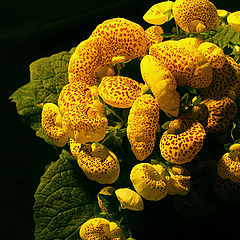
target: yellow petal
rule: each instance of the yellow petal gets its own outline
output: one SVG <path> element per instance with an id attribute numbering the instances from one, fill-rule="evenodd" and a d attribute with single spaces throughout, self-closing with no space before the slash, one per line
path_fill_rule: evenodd
<path id="1" fill-rule="evenodd" d="M 104 102 L 114 107 L 121 108 L 127 108 L 131 107 L 134 101 L 139 97 L 142 92 L 143 84 L 136 81 L 128 77 L 118 76 L 110 76 L 106 77 L 103 77 L 103 78 L 98 88 L 99 94 L 102 98 Z"/>
<path id="2" fill-rule="evenodd" d="M 137 159 L 141 161 L 147 158 L 152 152 L 155 144 L 157 127 L 158 127 L 159 113 L 159 108 L 154 98 L 149 94 L 144 94 L 136 99 L 132 106 L 128 117 L 127 136 L 131 145 L 132 150 Z"/>
<path id="3" fill-rule="evenodd" d="M 230 14 L 227 18 L 227 20 L 229 24 L 236 32 L 240 33 L 240 11 L 235 11 L 237 12 L 230 13 Z"/>
<path id="4" fill-rule="evenodd" d="M 88 240 L 92 239 L 96 240 L 111 239 L 125 240 L 126 239 L 121 228 L 114 222 L 111 222 L 106 219 L 102 218 L 93 218 L 88 220 L 83 224 L 81 226 L 79 232 L 80 238 L 83 240 Z"/>
<path id="5" fill-rule="evenodd" d="M 145 55 L 141 61 L 140 65 L 142 77 L 144 81 L 150 88 L 160 109 L 169 114 L 176 117 L 179 113 L 180 101 L 180 96 L 176 90 L 177 86 L 176 80 L 170 71 L 161 65 L 159 60 L 155 57 L 150 55 Z"/>
<path id="6" fill-rule="evenodd" d="M 120 173 L 120 165 L 118 160 L 115 154 L 108 149 L 103 146 L 96 149 L 94 145 L 95 144 L 89 145 L 89 144 L 84 146 L 78 155 L 77 161 L 79 166 L 83 171 L 88 178 L 101 184 L 110 184 L 114 183 L 117 179 Z"/>
<path id="7" fill-rule="evenodd" d="M 218 163 L 218 174 L 221 178 L 225 179 L 229 179 L 233 182 L 240 182 L 240 163 L 239 161 L 235 161 L 230 158 L 230 154 L 229 153 L 225 153 L 227 154 L 224 154 L 220 161 Z M 236 151 L 238 151 L 237 149 Z"/>
<path id="8" fill-rule="evenodd" d="M 222 18 L 224 18 L 228 16 L 229 12 L 227 10 L 221 9 L 217 9 L 218 16 Z"/>
<path id="9" fill-rule="evenodd" d="M 42 114 L 41 124 L 47 135 L 53 142 L 56 145 L 60 147 L 64 146 L 65 145 L 67 141 L 69 136 L 68 136 L 67 132 L 63 129 L 62 124 L 62 116 L 60 110 L 58 106 L 52 103 L 45 103 L 43 107 Z"/>
<path id="10" fill-rule="evenodd" d="M 130 179 L 137 193 L 138 193 L 144 198 L 151 201 L 158 201 L 165 197 L 167 194 L 168 189 L 167 188 L 167 181 L 165 178 L 165 172 L 162 166 L 160 165 L 157 167 L 148 163 L 141 163 L 136 165 L 135 165 L 131 171 L 130 175 Z"/>
<path id="11" fill-rule="evenodd" d="M 122 208 L 126 208 L 135 211 L 140 211 L 144 209 L 144 204 L 142 199 L 140 195 L 132 190 L 128 188 L 120 188 L 115 191 L 116 196 L 120 203 L 122 207 Z"/>
<path id="12" fill-rule="evenodd" d="M 215 44 L 208 42 L 203 42 L 205 43 L 201 43 L 198 47 L 198 50 L 202 52 L 206 58 L 209 63 L 210 63 L 211 67 L 215 68 L 219 68 L 223 67 L 224 64 L 226 60 L 226 57 L 222 49 L 220 48 Z"/>
<path id="13" fill-rule="evenodd" d="M 147 22 L 151 24 L 161 25 L 168 21 L 172 19 L 172 8 L 174 4 L 174 2 L 170 1 L 166 1 L 164 2 L 158 3 L 153 5 L 146 13 L 143 17 L 143 19 Z"/>

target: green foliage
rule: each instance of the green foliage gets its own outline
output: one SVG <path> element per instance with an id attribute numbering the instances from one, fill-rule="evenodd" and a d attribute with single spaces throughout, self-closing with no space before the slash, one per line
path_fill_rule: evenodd
<path id="1" fill-rule="evenodd" d="M 13 93 L 10 97 L 11 101 L 16 103 L 17 111 L 19 115 L 23 116 L 23 119 L 32 129 L 37 131 L 36 133 L 39 137 L 43 138 L 46 142 L 51 143 L 51 142 L 41 127 L 41 118 L 42 106 L 44 103 L 51 102 L 57 104 L 58 97 L 60 92 L 64 85 L 68 84 L 68 63 L 71 56 L 74 50 L 74 48 L 69 52 L 65 51 L 53 55 L 49 57 L 42 58 L 34 62 L 30 66 L 30 82 L 21 87 Z"/>
<path id="2" fill-rule="evenodd" d="M 86 180 L 85 175 L 80 170 L 75 159 L 68 152 L 63 151 L 58 160 L 50 164 L 41 178 L 40 183 L 35 194 L 34 214 L 35 226 L 35 236 L 36 240 L 58 239 L 75 240 L 80 239 L 78 232 L 79 226 L 87 220 L 99 212 L 96 196 L 97 192 L 95 183 Z"/>

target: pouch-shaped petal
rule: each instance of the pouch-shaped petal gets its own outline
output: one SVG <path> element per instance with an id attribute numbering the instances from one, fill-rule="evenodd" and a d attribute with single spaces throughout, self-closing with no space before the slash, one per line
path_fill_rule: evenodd
<path id="1" fill-rule="evenodd" d="M 126 208 L 130 210 L 136 211 L 140 211 L 144 209 L 144 204 L 142 199 L 140 195 L 134 191 L 128 188 L 120 188 L 115 191 L 116 196 L 119 201 L 121 205 L 121 208 L 124 209 Z"/>
<path id="2" fill-rule="evenodd" d="M 70 59 L 69 64 L 68 71 L 69 83 L 76 82 L 82 82 L 92 86 L 98 83 L 98 80 L 95 75 L 100 66 L 111 65 L 112 52 L 111 48 L 106 40 L 100 36 L 96 37 L 92 37 L 87 39 L 83 41 L 78 45 Z"/>
<path id="3" fill-rule="evenodd" d="M 229 24 L 236 32 L 240 33 L 240 11 L 235 11 L 237 12 L 230 13 L 230 14 L 227 18 L 227 20 Z"/>
<path id="4" fill-rule="evenodd" d="M 98 88 L 99 95 L 100 95 L 104 102 L 114 107 L 121 108 L 127 108 L 131 107 L 136 98 L 139 97 L 142 92 L 143 86 L 143 84 L 139 83 L 136 81 L 130 78 L 121 76 L 110 76 L 106 77 L 103 77 L 101 82 Z"/>
<path id="5" fill-rule="evenodd" d="M 106 133 L 106 129 L 108 121 L 104 113 L 104 107 L 102 103 L 98 100 L 94 100 L 92 105 L 87 104 L 83 105 L 75 105 L 69 109 L 64 115 L 63 120 L 63 128 L 68 134 L 72 139 L 78 143 L 84 144 L 88 142 L 97 142 L 101 140 L 105 137 Z"/>
<path id="6" fill-rule="evenodd" d="M 149 54 L 155 57 L 159 60 L 161 65 L 168 69 L 174 76 L 176 80 L 178 85 L 181 86 L 187 85 L 193 88 L 204 88 L 210 85 L 212 78 L 212 69 L 209 63 L 203 54 L 197 49 L 193 47 L 186 44 L 185 45 L 177 41 L 169 40 L 164 42 L 153 45 L 149 50 Z"/>
<path id="7" fill-rule="evenodd" d="M 72 155 L 76 158 L 77 158 L 80 151 L 82 145 L 79 143 L 78 143 L 71 138 L 70 139 L 70 151 Z"/>
<path id="8" fill-rule="evenodd" d="M 212 133 L 225 130 L 229 127 L 232 121 L 235 117 L 237 113 L 237 106 L 234 101 L 230 98 L 226 97 L 222 97 L 222 98 L 211 99 L 211 98 L 203 100 L 201 104 L 203 104 L 207 107 L 208 114 L 207 118 L 202 121 L 201 122 L 205 129 L 207 133 Z"/>
<path id="9" fill-rule="evenodd" d="M 137 159 L 141 161 L 147 158 L 152 152 L 155 144 L 156 136 L 156 132 L 158 124 L 159 116 L 159 109 L 156 102 L 152 96 L 148 94 L 146 94 L 137 98 L 133 104 L 130 110 L 128 118 L 127 135 L 129 141 L 131 145 L 132 150 Z"/>
<path id="10" fill-rule="evenodd" d="M 145 30 L 145 34 L 147 39 L 147 45 L 148 47 L 147 46 L 148 50 L 152 45 L 162 42 L 164 37 L 160 34 L 163 34 L 164 33 L 162 28 L 159 26 L 153 26 L 149 27 L 149 28 Z"/>
<path id="11" fill-rule="evenodd" d="M 60 108 L 62 114 L 64 114 L 68 109 L 69 108 L 75 105 L 83 104 L 92 104 L 94 98 L 92 94 L 94 88 L 96 88 L 95 86 L 91 87 L 88 85 L 84 83 L 78 82 L 80 83 L 73 83 L 65 85 L 61 91 L 58 100 L 58 105 Z"/>
<path id="12" fill-rule="evenodd" d="M 217 27 L 218 23 L 218 17 L 217 8 L 208 0 L 176 0 L 173 6 L 173 15 L 176 22 L 179 26 L 182 29 L 187 32 L 203 32 L 208 31 Z"/>
<path id="13" fill-rule="evenodd" d="M 165 178 L 165 171 L 161 165 L 154 165 L 147 163 L 142 163 L 135 165 L 131 171 L 130 175 L 130 179 L 137 193 L 138 193 L 144 198 L 151 201 L 158 201 L 165 197 L 167 194 L 168 190 L 167 185 L 167 181 Z"/>
<path id="14" fill-rule="evenodd" d="M 54 144 L 60 147 L 64 146 L 66 143 L 68 139 L 68 135 L 66 131 L 63 129 L 62 124 L 62 116 L 60 110 L 58 106 L 52 103 L 45 103 L 43 107 L 42 114 L 41 124 L 47 135 L 52 141 Z"/>
<path id="15" fill-rule="evenodd" d="M 201 43 L 198 47 L 198 50 L 202 52 L 206 58 L 209 63 L 210 63 L 211 67 L 216 68 L 220 68 L 224 65 L 226 58 L 226 57 L 222 49 L 220 48 L 215 44 L 208 42 L 203 42 L 205 43 Z"/>
<path id="16" fill-rule="evenodd" d="M 204 127 L 196 120 L 185 119 L 181 120 L 177 119 L 171 122 L 168 130 L 164 132 L 160 140 L 160 147 L 161 153 L 165 160 L 172 163 L 179 164 L 190 162 L 202 148 L 204 139 L 205 139 L 206 135 Z M 179 132 L 175 131 L 175 133 L 169 130 L 172 129 L 172 125 L 176 124 L 179 121 L 183 121 L 185 128 Z"/>
<path id="17" fill-rule="evenodd" d="M 104 21 L 104 22 L 98 25 L 92 33 L 90 38 L 94 37 L 99 36 L 103 38 L 108 42 L 108 45 L 111 49 L 112 53 L 112 58 L 119 56 L 124 56 L 124 61 L 134 59 L 138 57 L 142 57 L 146 53 L 147 49 L 147 41 L 145 35 L 144 29 L 138 24 L 126 19 L 122 18 L 113 18 Z"/>
<path id="18" fill-rule="evenodd" d="M 201 95 L 205 98 L 213 98 L 228 97 L 234 100 L 239 96 L 240 92 L 240 67 L 236 61 L 232 58 L 227 55 L 225 56 L 226 60 L 224 64 L 221 68 L 213 68 L 211 85 L 205 89 L 201 90 Z"/>
<path id="19" fill-rule="evenodd" d="M 174 2 L 170 1 L 164 1 L 153 5 L 145 14 L 143 17 L 143 19 L 147 22 L 151 24 L 160 25 L 164 24 L 165 22 L 170 21 L 173 17 L 172 13 L 172 9 L 174 4 Z"/>
<path id="20" fill-rule="evenodd" d="M 233 182 L 240 182 L 240 162 L 238 157 L 238 160 L 233 160 L 231 157 L 231 152 L 229 153 L 224 154 L 220 161 L 218 163 L 218 174 L 221 178 L 225 179 L 229 179 Z M 235 151 L 237 151 L 236 149 Z"/>
<path id="21" fill-rule="evenodd" d="M 114 183 L 117 179 L 120 173 L 120 167 L 119 162 L 115 154 L 100 144 L 93 143 L 92 145 L 86 145 L 83 147 L 78 155 L 77 161 L 79 166 L 90 180 L 95 181 L 101 184 L 110 184 Z"/>
<path id="22" fill-rule="evenodd" d="M 94 218 L 87 220 L 80 228 L 79 235 L 80 233 L 80 238 L 83 240 L 102 240 L 113 239 L 124 240 L 126 239 L 122 230 L 115 222 L 111 222 L 106 219 L 102 218 Z"/>
<path id="23" fill-rule="evenodd" d="M 142 77 L 145 82 L 150 88 L 160 109 L 169 114 L 176 117 L 179 113 L 180 99 L 180 94 L 176 91 L 177 85 L 174 77 L 169 70 L 162 66 L 157 58 L 151 55 L 145 55 L 141 61 L 141 65 L 140 63 Z"/>
<path id="24" fill-rule="evenodd" d="M 190 174 L 186 169 L 181 166 L 177 165 L 173 166 L 168 171 L 170 175 L 171 176 L 166 176 L 166 180 L 168 181 L 168 194 L 173 195 L 185 195 L 189 192 L 191 184 L 190 180 L 191 178 Z"/>

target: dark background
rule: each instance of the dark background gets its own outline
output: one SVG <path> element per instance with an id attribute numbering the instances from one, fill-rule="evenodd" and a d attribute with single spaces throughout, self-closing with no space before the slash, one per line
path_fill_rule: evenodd
<path id="1" fill-rule="evenodd" d="M 21 117 L 16 112 L 15 105 L 8 100 L 9 96 L 16 90 L 29 81 L 29 64 L 39 58 L 49 56 L 64 50 L 69 50 L 83 40 L 87 38 L 96 25 L 109 18 L 116 17 L 123 17 L 141 24 L 145 29 L 148 25 L 142 19 L 143 14 L 154 4 L 159 1 L 141 0 L 120 0 L 116 1 L 106 0 L 102 1 L 92 0 L 35 0 L 0 0 L 0 6 L 1 12 L 0 16 L 1 78 L 1 96 L 3 109 L 1 113 L 2 140 L 1 169 L 1 205 L 0 216 L 1 236 L 7 235 L 6 239 L 34 239 L 34 226 L 32 209 L 34 202 L 33 196 L 46 165 L 58 158 L 55 150 L 36 137 L 34 132 L 23 122 Z M 192 236 L 198 234 L 203 235 L 210 230 L 212 234 L 216 231 L 225 229 L 226 233 L 235 231 L 231 227 L 233 220 L 227 206 L 213 217 L 193 223 L 189 222 L 181 222 L 180 226 L 186 229 L 187 236 Z M 219 9 L 235 11 L 240 9 L 239 2 L 231 0 L 213 1 Z M 169 216 L 165 219 L 169 222 Z M 142 228 L 142 232 L 148 231 Z M 227 220 L 227 224 L 222 223 Z M 168 233 L 168 238 L 172 236 Z"/>

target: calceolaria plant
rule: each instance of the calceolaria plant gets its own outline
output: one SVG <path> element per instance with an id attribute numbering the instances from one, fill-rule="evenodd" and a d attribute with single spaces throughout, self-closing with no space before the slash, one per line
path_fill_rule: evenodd
<path id="1" fill-rule="evenodd" d="M 70 50 L 37 60 L 30 65 L 30 82 L 13 93 L 10 98 L 16 105 L 17 111 L 36 133 L 41 138 L 61 152 L 59 159 L 48 166 L 35 193 L 34 215 L 36 240 L 61 239 L 134 239 L 128 213 L 139 218 L 141 213 L 148 210 L 149 204 L 156 202 L 173 201 L 177 212 L 184 217 L 195 218 L 212 212 L 208 204 L 216 202 L 219 195 L 212 195 L 212 191 L 221 192 L 219 182 L 229 181 L 227 193 L 232 186 L 239 195 L 240 169 L 240 105 L 240 53 L 239 10 L 233 13 L 220 9 L 208 0 L 178 0 L 157 3 L 148 10 L 143 18 L 149 25 L 147 29 L 130 20 L 116 17 L 96 24 L 88 39 L 79 39 L 80 44 Z M 212 182 L 213 177 L 218 178 L 218 188 Z M 164 32 L 162 27 L 166 22 L 169 30 Z M 206 178 L 206 172 L 212 176 Z"/>

